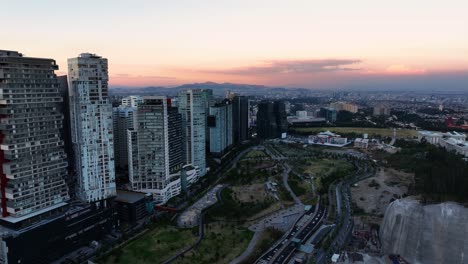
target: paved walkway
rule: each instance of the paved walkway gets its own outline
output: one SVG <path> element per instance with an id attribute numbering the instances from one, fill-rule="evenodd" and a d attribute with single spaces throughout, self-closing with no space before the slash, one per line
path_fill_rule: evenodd
<path id="1" fill-rule="evenodd" d="M 207 192 L 205 195 L 187 209 L 178 217 L 177 222 L 177 226 L 185 228 L 190 228 L 198 225 L 200 218 L 202 210 L 218 202 L 217 192 L 224 186 L 222 184 L 218 184 Z"/>
<path id="2" fill-rule="evenodd" d="M 249 226 L 249 230 L 256 232 L 257 231 L 262 231 L 268 228 L 274 228 L 279 230 L 286 231 L 290 229 L 295 222 L 304 212 L 304 205 L 297 205 L 281 210 L 256 221 L 251 225 Z"/>
<path id="3" fill-rule="evenodd" d="M 285 164 L 282 166 L 284 167 L 284 171 L 282 176 L 283 182 L 283 184 L 285 188 L 290 194 L 296 204 L 303 205 L 301 201 L 292 190 L 289 185 L 288 182 L 289 173 L 291 172 L 289 165 Z"/>

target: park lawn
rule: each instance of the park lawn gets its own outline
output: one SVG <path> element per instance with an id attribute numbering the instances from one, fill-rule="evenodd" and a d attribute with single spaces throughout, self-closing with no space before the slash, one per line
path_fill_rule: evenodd
<path id="1" fill-rule="evenodd" d="M 294 163 L 295 170 L 296 168 L 299 173 L 308 174 L 314 177 L 326 176 L 339 169 L 352 169 L 352 165 L 347 162 L 342 160 L 328 159 L 319 159 L 315 160 L 311 160 L 295 162 Z"/>
<path id="2" fill-rule="evenodd" d="M 274 146 L 274 147 L 284 155 L 288 157 L 300 157 L 306 155 L 312 155 L 317 153 L 317 149 L 315 148 L 310 148 L 304 147 L 304 144 L 278 144 Z"/>
<path id="3" fill-rule="evenodd" d="M 173 262 L 177 264 L 199 264 L 228 263 L 242 253 L 247 247 L 254 233 L 245 228 L 240 227 L 232 223 L 214 222 L 205 225 L 205 234 L 203 239 L 199 245 L 189 252 L 188 252 L 182 257 Z"/>
<path id="4" fill-rule="evenodd" d="M 350 127 L 312 127 L 310 128 L 293 128 L 293 130 L 304 133 L 312 133 L 310 134 L 318 133 L 324 131 L 330 130 L 332 132 L 340 134 L 341 133 L 351 133 L 362 134 L 367 133 L 371 137 L 375 135 L 385 137 L 393 137 L 393 129 L 381 128 L 372 128 Z M 412 138 L 417 136 L 417 131 L 409 129 L 397 129 L 396 132 L 398 138 Z"/>
<path id="5" fill-rule="evenodd" d="M 252 150 L 246 154 L 245 157 L 245 158 L 249 158 L 264 157 L 268 157 L 268 156 L 264 151 L 258 150 Z"/>
<path id="6" fill-rule="evenodd" d="M 262 184 L 266 182 L 270 176 L 280 173 L 280 169 L 277 168 L 274 162 L 270 161 L 259 161 L 245 160 L 239 162 L 237 167 L 233 169 L 228 172 L 222 182 L 235 186 L 248 185 L 261 183 Z"/>
<path id="7" fill-rule="evenodd" d="M 253 252 L 240 264 L 248 264 L 255 263 L 255 261 L 273 245 L 275 241 L 277 241 L 284 234 L 282 231 L 276 230 L 272 228 L 268 228 L 263 231 L 258 240 L 255 246 Z"/>
<path id="8" fill-rule="evenodd" d="M 326 183 L 330 182 L 328 178 L 331 175 L 335 175 L 337 173 L 340 175 L 346 174 L 354 169 L 352 165 L 348 162 L 343 160 L 329 159 L 324 158 L 320 159 L 316 159 L 300 160 L 295 161 L 291 164 L 295 172 L 305 175 L 307 174 L 312 176 L 313 178 L 314 189 L 317 191 L 322 190 L 323 186 L 324 178 Z M 315 197 L 309 196 L 302 199 L 304 203 L 309 203 L 313 201 Z"/>
<path id="9" fill-rule="evenodd" d="M 317 198 L 312 191 L 311 185 L 309 179 L 302 179 L 297 176 L 293 174 L 290 174 L 288 179 L 288 183 L 292 190 L 304 204 L 308 205 L 312 205 L 317 203 Z M 314 184 L 318 184 L 315 182 L 314 180 Z"/>
<path id="10" fill-rule="evenodd" d="M 101 264 L 109 264 L 113 263 L 126 264 L 133 264 L 137 263 L 141 264 L 150 263 L 161 263 L 181 250 L 195 243 L 197 239 L 197 236 L 193 234 L 191 229 L 178 229 L 172 226 L 167 225 L 165 226 L 157 225 L 154 228 L 120 248 L 116 249 L 102 259 L 98 261 Z"/>
<path id="11" fill-rule="evenodd" d="M 220 219 L 232 221 L 237 220 L 246 220 L 257 214 L 262 211 L 267 209 L 275 202 L 273 198 L 267 197 L 261 201 L 262 200 L 255 200 L 247 202 L 242 202 L 236 197 L 235 193 L 232 189 L 228 187 L 223 189 L 220 195 L 223 203 L 218 203 L 209 209 L 206 215 L 213 219 Z"/>

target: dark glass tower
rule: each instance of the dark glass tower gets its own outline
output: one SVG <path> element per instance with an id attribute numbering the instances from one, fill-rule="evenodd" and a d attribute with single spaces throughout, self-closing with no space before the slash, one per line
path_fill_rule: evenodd
<path id="1" fill-rule="evenodd" d="M 184 164 L 185 158 L 184 160 L 182 145 L 183 141 L 182 132 L 182 120 L 181 115 L 176 107 L 172 107 L 170 99 L 168 99 L 168 122 L 169 144 L 169 169 L 171 174 L 180 170 Z"/>
<path id="2" fill-rule="evenodd" d="M 241 142 L 248 139 L 249 119 L 249 101 L 247 96 L 235 96 L 233 100 L 233 139 L 234 143 Z"/>
<path id="3" fill-rule="evenodd" d="M 287 117 L 284 102 L 280 101 L 271 102 L 267 101 L 263 101 L 258 104 L 257 121 L 257 133 L 259 138 L 266 139 L 277 138 L 287 131 Z"/>

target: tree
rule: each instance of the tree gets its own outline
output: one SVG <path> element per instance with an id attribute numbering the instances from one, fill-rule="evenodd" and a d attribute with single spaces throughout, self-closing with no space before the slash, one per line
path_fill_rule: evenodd
<path id="1" fill-rule="evenodd" d="M 352 122 L 353 117 L 353 113 L 344 110 L 340 110 L 337 114 L 337 123 L 348 123 Z"/>

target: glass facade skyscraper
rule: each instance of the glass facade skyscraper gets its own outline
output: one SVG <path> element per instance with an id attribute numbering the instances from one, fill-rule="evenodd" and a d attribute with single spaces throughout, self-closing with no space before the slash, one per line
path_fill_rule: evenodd
<path id="1" fill-rule="evenodd" d="M 199 175 L 203 177 L 206 173 L 206 156 L 205 152 L 206 148 L 206 120 L 207 116 L 206 111 L 207 105 L 205 93 L 202 89 L 194 89 L 192 90 L 185 90 L 179 93 L 178 98 L 179 109 L 182 119 L 182 132 L 184 139 L 183 149 L 186 161 L 187 164 L 191 164 L 199 170 Z"/>

